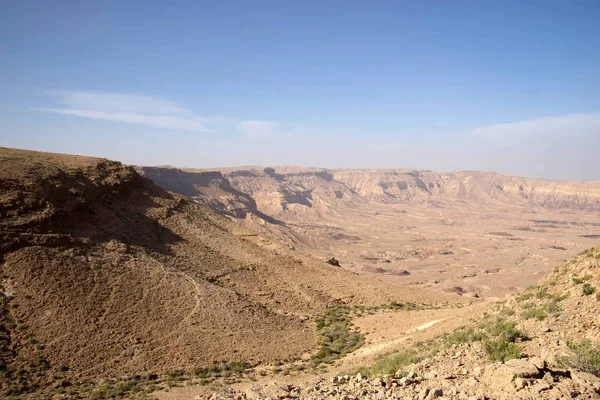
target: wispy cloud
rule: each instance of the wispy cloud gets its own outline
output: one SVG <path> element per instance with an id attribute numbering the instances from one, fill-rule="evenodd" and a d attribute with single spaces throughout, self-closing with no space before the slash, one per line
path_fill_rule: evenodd
<path id="1" fill-rule="evenodd" d="M 76 91 L 57 91 L 51 93 L 58 97 L 55 106 L 35 108 L 41 111 L 58 114 L 74 116 L 91 119 L 146 125 L 159 128 L 201 132 L 212 132 L 208 125 L 209 120 L 196 115 L 191 111 L 172 102 L 158 98 L 146 96 L 123 94 Z"/>
<path id="2" fill-rule="evenodd" d="M 276 125 L 273 121 L 257 120 L 244 120 L 239 122 L 237 126 L 238 130 L 246 136 L 254 138 L 262 138 L 272 136 L 275 131 Z"/>
<path id="3" fill-rule="evenodd" d="M 528 138 L 544 136 L 564 137 L 579 136 L 587 136 L 591 134 L 600 135 L 600 113 L 594 113 L 592 114 L 580 114 L 562 115 L 522 121 L 511 123 L 498 124 L 485 126 L 473 129 L 470 134 L 482 137 L 493 138 Z"/>

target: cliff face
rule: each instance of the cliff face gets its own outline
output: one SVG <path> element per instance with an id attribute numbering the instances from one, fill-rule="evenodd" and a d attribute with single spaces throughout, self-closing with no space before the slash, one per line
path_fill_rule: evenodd
<path id="1" fill-rule="evenodd" d="M 232 187 L 227 179 L 218 171 L 192 173 L 173 168 L 145 167 L 137 167 L 140 174 L 151 179 L 164 189 L 184 195 L 217 212 L 239 218 L 246 218 L 249 214 L 260 215 L 255 201 L 249 194 L 241 192 Z"/>
<path id="2" fill-rule="evenodd" d="M 333 178 L 368 199 L 381 202 L 423 202 L 434 200 L 451 203 L 458 201 L 469 203 L 473 205 L 484 204 L 500 204 L 549 209 L 570 209 L 600 211 L 600 182 L 585 182 L 557 181 L 504 176 L 493 173 L 477 172 L 439 173 L 428 171 L 350 170 L 341 170 L 333 172 Z"/>
<path id="3" fill-rule="evenodd" d="M 429 171 L 399 170 L 322 170 L 295 168 L 290 167 L 240 170 L 186 172 L 172 168 L 155 168 L 143 167 L 142 173 L 167 189 L 193 198 L 217 210 L 233 216 L 245 218 L 248 213 L 253 214 L 261 213 L 277 218 L 285 219 L 290 216 L 317 217 L 328 215 L 342 215 L 346 208 L 367 202 L 404 204 L 409 203 L 421 204 L 426 203 L 451 205 L 458 203 L 462 205 L 500 207 L 519 207 L 524 209 L 600 211 L 600 182 L 557 181 L 506 176 L 484 172 L 470 172 L 440 173 Z"/>

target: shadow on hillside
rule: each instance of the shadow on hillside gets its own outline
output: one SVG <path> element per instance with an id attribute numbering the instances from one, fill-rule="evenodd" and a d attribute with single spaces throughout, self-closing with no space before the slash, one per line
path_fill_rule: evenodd
<path id="1" fill-rule="evenodd" d="M 168 200 L 174 199 L 172 195 L 156 186 L 153 182 L 136 174 L 133 178 L 111 185 L 93 180 L 81 173 L 71 174 L 61 173 L 48 178 L 35 179 L 35 185 L 28 181 L 19 182 L 12 186 L 10 195 L 5 198 L 20 198 L 19 207 L 12 206 L 15 202 L 10 203 L 10 213 L 0 219 L 0 233 L 6 246 L 0 246 L 2 253 L 30 246 L 58 247 L 67 246 L 74 246 L 81 243 L 102 244 L 115 239 L 128 245 L 142 247 L 150 251 L 169 254 L 169 245 L 184 240 L 158 222 L 162 214 L 168 213 L 166 208 L 154 201 L 152 197 Z M 0 208 L 7 206 L 0 201 Z M 156 213 L 156 219 L 151 215 Z"/>
<path id="2" fill-rule="evenodd" d="M 285 223 L 270 216 L 258 210 L 255 200 L 248 194 L 238 190 L 231 186 L 228 180 L 218 171 L 196 172 L 188 172 L 176 169 L 167 169 L 148 167 L 142 168 L 146 176 L 162 188 L 166 190 L 192 198 L 200 199 L 204 199 L 207 197 L 201 188 L 208 189 L 216 187 L 230 195 L 232 199 L 242 204 L 244 204 L 248 212 L 258 217 L 271 224 L 285 226 Z M 227 208 L 226 204 L 222 201 L 202 201 L 199 202 L 219 214 L 240 218 L 239 214 Z"/>

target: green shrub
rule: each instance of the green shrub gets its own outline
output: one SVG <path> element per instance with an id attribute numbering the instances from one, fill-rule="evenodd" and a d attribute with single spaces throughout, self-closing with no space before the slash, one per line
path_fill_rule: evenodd
<path id="1" fill-rule="evenodd" d="M 546 304 L 545 309 L 547 314 L 551 316 L 553 316 L 559 314 L 562 309 L 562 308 L 558 302 L 554 298 L 550 303 Z"/>
<path id="2" fill-rule="evenodd" d="M 592 277 L 592 276 L 588 274 L 583 277 L 579 278 L 580 277 L 574 276 L 573 275 L 572 280 L 574 284 L 580 284 L 586 281 L 591 279 Z"/>
<path id="3" fill-rule="evenodd" d="M 312 358 L 314 366 L 322 362 L 331 362 L 359 348 L 364 343 L 364 338 L 360 332 L 352 329 L 348 307 L 341 307 L 330 310 L 321 317 L 317 319 L 316 324 L 317 330 L 319 334 L 319 343 L 320 347 L 318 351 Z"/>
<path id="4" fill-rule="evenodd" d="M 520 295 L 515 299 L 520 302 L 528 300 L 532 298 L 533 297 L 533 293 L 524 293 Z"/>
<path id="5" fill-rule="evenodd" d="M 538 308 L 533 308 L 529 309 L 522 314 L 523 318 L 528 319 L 535 318 L 541 321 L 545 319 L 547 315 L 546 312 L 543 307 L 536 307 Z"/>
<path id="6" fill-rule="evenodd" d="M 486 333 L 490 336 L 497 337 L 502 339 L 508 342 L 514 342 L 518 340 L 527 340 L 528 338 L 524 332 L 516 328 L 516 322 L 509 321 L 499 318 L 498 317 L 493 324 L 489 325 L 485 328 Z"/>
<path id="7" fill-rule="evenodd" d="M 515 310 L 507 307 L 505 307 L 500 310 L 500 315 L 507 316 L 511 316 L 515 314 Z"/>
<path id="8" fill-rule="evenodd" d="M 552 301 L 556 302 L 560 302 L 568 298 L 569 296 L 569 294 L 567 293 L 565 293 L 561 295 L 556 294 L 552 296 Z"/>
<path id="9" fill-rule="evenodd" d="M 388 375 L 392 375 L 406 366 L 420 361 L 421 357 L 415 349 L 410 349 L 379 357 L 371 367 L 361 367 L 354 371 L 355 374 L 359 372 L 364 375 L 371 378 L 376 377 L 382 377 Z"/>
<path id="10" fill-rule="evenodd" d="M 552 296 L 548 293 L 548 288 L 546 287 L 541 287 L 536 293 L 536 298 L 539 299 L 548 298 Z"/>
<path id="11" fill-rule="evenodd" d="M 595 345 L 591 342 L 587 340 L 576 342 L 570 340 L 566 343 L 569 349 L 569 354 L 566 356 L 558 359 L 560 365 L 570 368 L 573 368 L 581 371 L 593 374 L 596 376 L 600 377 L 600 345 Z"/>
<path id="12" fill-rule="evenodd" d="M 589 295 L 593 294 L 596 290 L 595 287 L 594 287 L 588 283 L 585 283 L 582 288 L 584 296 L 585 295 Z"/>
<path id="13" fill-rule="evenodd" d="M 484 348 L 488 356 L 491 361 L 507 361 L 511 359 L 520 358 L 522 357 L 522 347 L 519 345 L 512 342 L 508 341 L 501 337 L 496 339 L 487 339 L 483 341 Z"/>
<path id="14" fill-rule="evenodd" d="M 447 346 L 451 346 L 454 344 L 459 344 L 468 343 L 481 340 L 483 336 L 481 332 L 476 332 L 472 326 L 468 328 L 463 326 L 456 329 L 450 334 L 444 337 L 444 341 Z"/>

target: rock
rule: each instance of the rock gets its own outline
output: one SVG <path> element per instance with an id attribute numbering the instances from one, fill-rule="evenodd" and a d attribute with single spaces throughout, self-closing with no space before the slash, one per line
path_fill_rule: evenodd
<path id="1" fill-rule="evenodd" d="M 507 367 L 507 372 L 511 373 L 514 377 L 531 378 L 538 378 L 542 376 L 539 370 L 533 363 L 528 360 L 524 359 L 514 359 L 506 362 L 504 367 Z"/>
<path id="2" fill-rule="evenodd" d="M 419 393 L 418 399 L 419 398 L 421 400 L 426 400 L 427 397 L 430 391 L 430 389 L 426 387 L 423 387 Z"/>
<path id="3" fill-rule="evenodd" d="M 427 379 L 432 379 L 436 377 L 437 377 L 437 372 L 433 370 L 424 375 L 424 378 Z"/>
<path id="4" fill-rule="evenodd" d="M 360 382 L 361 381 L 366 379 L 365 376 L 360 373 L 357 373 L 356 378 L 356 380 Z"/>
<path id="5" fill-rule="evenodd" d="M 328 264 L 339 267 L 341 266 L 338 260 L 333 257 L 325 262 L 329 263 Z"/>
<path id="6" fill-rule="evenodd" d="M 544 370 L 546 368 L 546 364 L 544 360 L 542 358 L 538 357 L 531 357 L 529 360 L 534 366 L 540 370 Z"/>
<path id="7" fill-rule="evenodd" d="M 532 389 L 536 392 L 539 393 L 543 391 L 548 390 L 552 388 L 548 383 L 543 381 L 539 381 L 538 383 L 534 384 Z"/>
<path id="8" fill-rule="evenodd" d="M 522 389 L 526 386 L 526 384 L 523 378 L 518 377 L 518 378 L 515 379 L 514 382 L 515 387 L 517 390 L 518 391 Z"/>
<path id="9" fill-rule="evenodd" d="M 429 393 L 427 397 L 428 400 L 435 399 L 441 397 L 443 394 L 443 390 L 440 388 L 433 388 Z"/>
<path id="10" fill-rule="evenodd" d="M 385 386 L 385 384 L 381 379 L 377 378 L 372 381 L 371 381 L 374 386 L 378 387 Z"/>
<path id="11" fill-rule="evenodd" d="M 541 377 L 541 373 L 536 366 L 524 359 L 516 359 L 508 361 L 503 365 L 495 369 L 488 368 L 481 379 L 486 384 L 493 390 L 499 392 L 507 390 L 517 390 L 517 386 L 513 384 L 517 378 L 526 379 L 538 378 Z"/>

